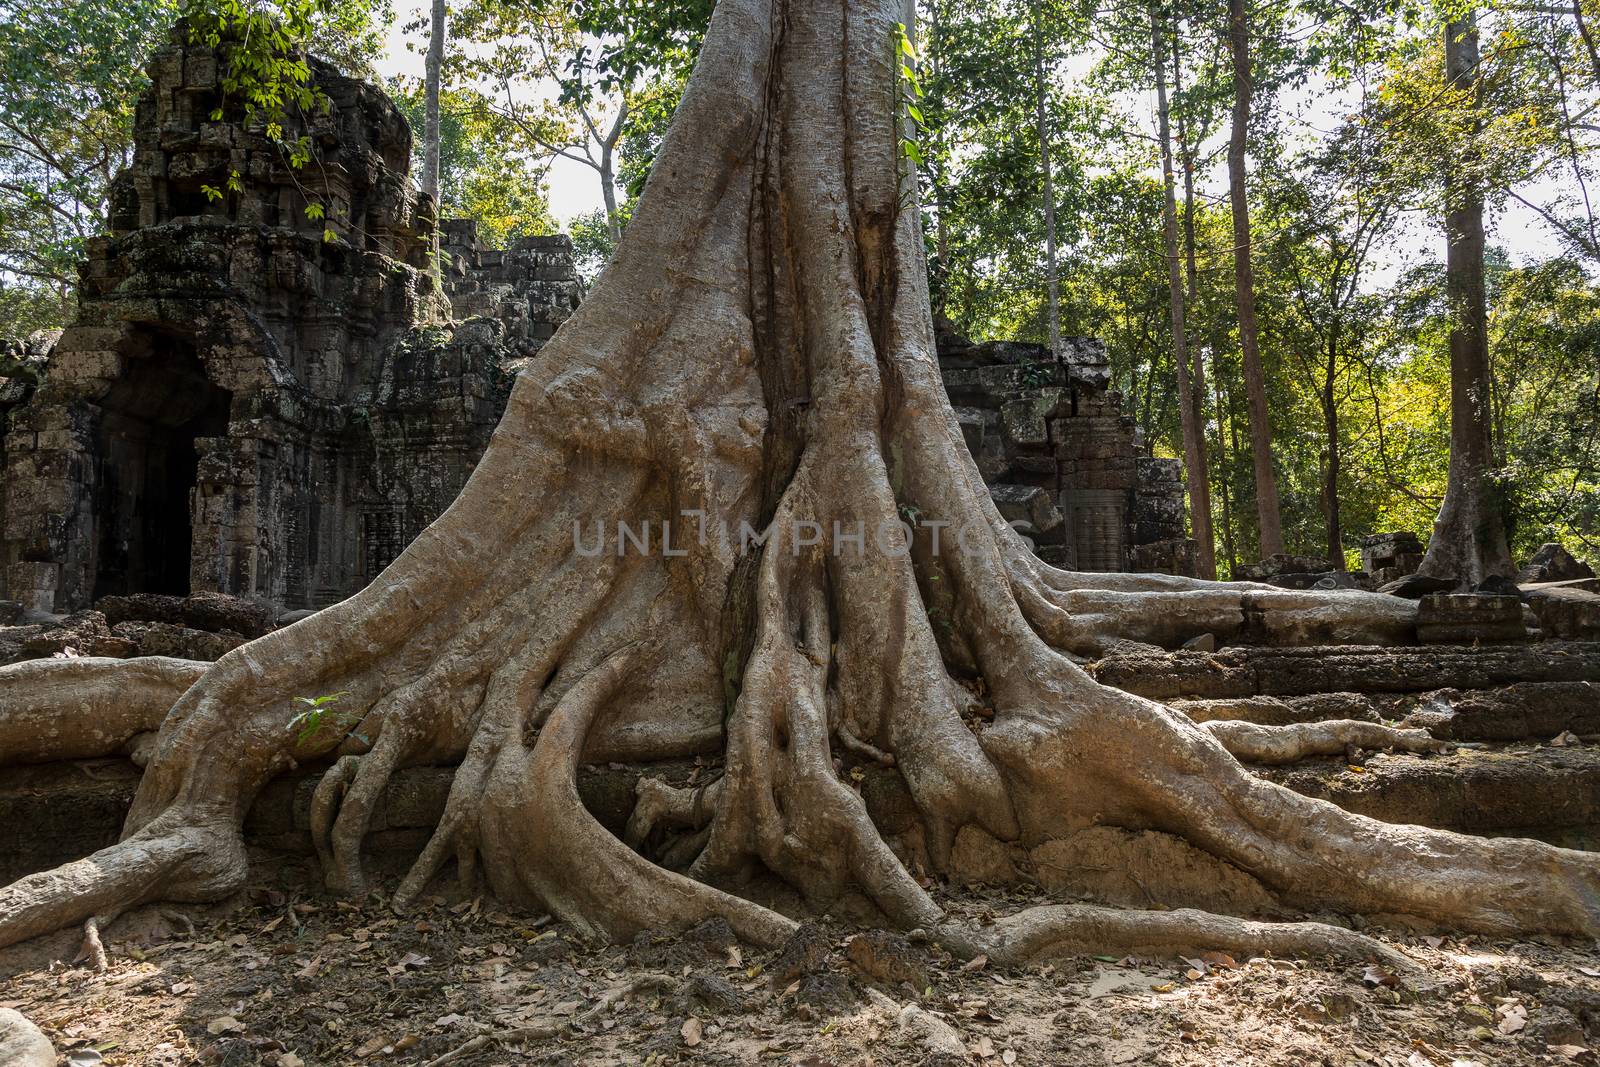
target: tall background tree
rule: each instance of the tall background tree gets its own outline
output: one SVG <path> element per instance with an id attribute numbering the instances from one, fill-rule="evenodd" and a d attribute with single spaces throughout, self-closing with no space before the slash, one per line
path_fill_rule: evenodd
<path id="1" fill-rule="evenodd" d="M 1247 175 L 1249 132 L 1254 81 L 1248 0 L 1228 0 L 1228 39 L 1232 62 L 1234 97 L 1228 157 L 1229 195 L 1233 227 L 1235 295 L 1242 366 L 1248 402 L 1250 437 L 1260 549 L 1263 556 L 1284 552 L 1284 546 L 1277 481 L 1274 466 L 1274 446 L 1265 374 L 1259 348 Z M 1343 567 L 1343 552 L 1334 555 L 1335 566 Z"/>

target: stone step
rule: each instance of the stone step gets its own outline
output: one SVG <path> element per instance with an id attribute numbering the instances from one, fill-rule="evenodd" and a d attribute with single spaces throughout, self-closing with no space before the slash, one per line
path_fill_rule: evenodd
<path id="1" fill-rule="evenodd" d="M 1156 700 L 1239 698 L 1253 696 L 1301 696 L 1332 693 L 1405 694 L 1447 689 L 1477 690 L 1528 682 L 1600 682 L 1600 642 L 1548 642 L 1476 646 L 1445 645 L 1392 647 L 1354 646 L 1283 648 L 1242 646 L 1225 648 L 1217 652 L 1141 650 L 1110 655 L 1090 666 L 1091 673 L 1102 683 Z"/>
<path id="2" fill-rule="evenodd" d="M 7 768 L 0 782 L 0 825 L 19 828 L 18 839 L 0 853 L 0 886 L 23 875 L 83 857 L 116 841 L 140 779 L 140 769 L 125 759 L 59 762 Z M 396 772 L 376 805 L 365 847 L 372 851 L 412 854 L 420 851 L 442 815 L 454 774 L 454 767 L 412 767 Z M 309 812 L 320 769 L 273 780 L 261 791 L 245 820 L 246 840 L 258 846 L 292 852 L 311 852 Z M 582 767 L 579 776 L 579 792 L 586 806 L 606 828 L 620 834 L 632 809 L 635 784 L 643 767 L 618 765 Z M 651 774 L 680 785 L 691 782 L 693 761 L 668 761 L 650 765 Z"/>
<path id="3" fill-rule="evenodd" d="M 1600 847 L 1600 746 L 1530 746 L 1459 751 L 1440 756 L 1378 755 L 1370 758 L 1360 772 L 1340 760 L 1316 760 L 1282 768 L 1260 768 L 1257 773 L 1305 795 L 1328 800 L 1349 811 L 1390 822 L 1402 822 L 1475 834 L 1537 837 L 1576 847 Z"/>
<path id="4" fill-rule="evenodd" d="M 1374 721 L 1402 721 L 1408 726 L 1427 729 L 1440 740 L 1476 742 L 1545 741 L 1567 732 L 1582 736 L 1600 735 L 1600 684 L 1592 682 L 1529 682 L 1481 690 L 1447 689 L 1424 693 L 1333 693 L 1298 696 L 1263 696 L 1171 701 L 1170 706 L 1196 721 L 1239 720 L 1268 726 L 1343 719 Z"/>

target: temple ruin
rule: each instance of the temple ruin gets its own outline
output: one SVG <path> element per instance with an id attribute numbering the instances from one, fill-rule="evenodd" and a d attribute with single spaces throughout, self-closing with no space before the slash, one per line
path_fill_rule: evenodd
<path id="1" fill-rule="evenodd" d="M 404 118 L 383 92 L 314 61 L 314 78 L 331 107 L 285 137 L 308 134 L 318 149 L 315 164 L 296 169 L 260 124 L 210 117 L 222 102 L 215 51 L 188 42 L 181 27 L 151 60 L 151 84 L 138 103 L 133 165 L 115 181 L 107 235 L 92 242 L 81 270 L 80 313 L 55 343 L 32 388 L 7 389 L 0 593 L 33 609 L 66 612 L 112 594 L 218 591 L 290 608 L 318 607 L 351 595 L 382 570 L 459 493 L 498 420 L 518 361 L 533 356 L 582 295 L 566 237 L 532 237 L 504 251 L 482 248 L 472 223 L 445 223 L 443 293 L 427 271 L 434 207 L 408 180 L 412 138 Z"/>
<path id="2" fill-rule="evenodd" d="M 1148 457 L 1133 417 L 1123 412 L 1121 395 L 1111 387 L 1111 372 L 1104 344 L 1093 338 L 1067 337 L 1053 356 L 1046 346 L 1006 341 L 974 343 L 941 329 L 938 348 L 942 375 L 964 437 L 1002 514 L 1030 539 L 1041 558 L 1055 566 L 1082 571 L 1140 571 L 1193 575 L 1193 542 L 1187 537 L 1184 480 L 1181 460 Z"/>

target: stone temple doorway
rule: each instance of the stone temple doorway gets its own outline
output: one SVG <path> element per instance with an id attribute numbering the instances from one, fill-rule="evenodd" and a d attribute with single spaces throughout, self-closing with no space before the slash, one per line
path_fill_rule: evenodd
<path id="1" fill-rule="evenodd" d="M 179 336 L 151 330 L 136 333 L 123 353 L 126 368 L 100 402 L 94 502 L 96 555 L 94 597 L 135 592 L 189 594 L 192 535 L 191 500 L 198 470 L 197 438 L 226 435 L 232 394 L 209 381 L 193 345 Z"/>

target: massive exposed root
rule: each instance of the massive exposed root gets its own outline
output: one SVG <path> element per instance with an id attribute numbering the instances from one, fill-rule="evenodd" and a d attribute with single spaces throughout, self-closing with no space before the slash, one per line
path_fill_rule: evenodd
<path id="1" fill-rule="evenodd" d="M 994 963 L 1014 965 L 1049 957 L 1097 954 L 1158 954 L 1196 957 L 1213 950 L 1238 957 L 1271 956 L 1282 958 L 1334 957 L 1357 962 L 1380 963 L 1399 977 L 1421 978 L 1422 970 L 1404 954 L 1364 934 L 1319 922 L 1257 922 L 1188 909 L 1146 912 L 1077 904 L 1031 907 L 976 931 L 963 927 L 942 929 L 940 935 L 968 954 L 985 953 Z"/>
<path id="2" fill-rule="evenodd" d="M 1112 636 L 1172 644 L 1200 632 L 1262 641 L 1408 641 L 1416 606 L 1375 594 L 1298 593 L 1149 576 L 1081 576 L 1046 568 L 1001 520 L 961 439 L 936 368 L 912 181 L 903 164 L 895 44 L 901 4 L 884 0 L 721 0 L 684 103 L 625 238 L 595 291 L 519 380 L 489 450 L 458 501 L 373 584 L 351 599 L 231 652 L 191 686 L 180 676 L 120 845 L 0 890 L 0 945 L 152 899 L 210 900 L 236 890 L 246 877 L 239 826 L 260 787 L 300 762 L 332 762 L 313 803 L 313 833 L 332 887 L 363 892 L 360 847 L 385 781 L 408 764 L 459 764 L 441 823 L 394 898 L 408 908 L 453 858 L 460 879 L 610 938 L 724 915 L 742 937 L 769 944 L 788 935 L 794 920 L 749 898 L 768 893 L 889 923 L 949 931 L 922 877 L 944 871 L 963 827 L 1029 846 L 1096 824 L 1167 831 L 1248 872 L 1288 902 L 1355 911 L 1410 913 L 1478 930 L 1600 933 L 1600 863 L 1590 854 L 1373 822 L 1258 779 L 1229 750 L 1258 760 L 1348 744 L 1415 747 L 1421 739 L 1356 723 L 1293 733 L 1194 723 L 1162 706 L 1099 686 L 1064 653 L 1093 654 Z M 1369 942 L 1318 928 L 1078 910 L 1029 913 L 1002 927 L 990 947 L 1002 957 L 1084 943 L 1379 954 Z M 583 762 L 659 760 L 710 756 L 721 777 L 697 791 L 646 783 L 623 841 L 582 808 L 575 775 Z M 849 764 L 893 766 L 916 809 L 891 831 L 873 824 Z M 296 696 L 330 697 L 316 721 L 297 718 Z"/>
<path id="3" fill-rule="evenodd" d="M 101 757 L 118 753 L 137 735 L 157 729 L 176 700 L 204 674 L 211 664 L 159 657 L 124 660 L 94 657 L 34 660 L 0 667 L 0 765 Z"/>
<path id="4" fill-rule="evenodd" d="M 1445 746 L 1425 730 L 1399 728 L 1361 720 L 1331 720 L 1271 726 L 1232 720 L 1214 720 L 1201 724 L 1236 758 L 1245 762 L 1266 765 L 1291 764 L 1313 756 L 1341 755 L 1352 749 L 1393 749 L 1397 751 L 1419 753 L 1442 751 Z"/>

